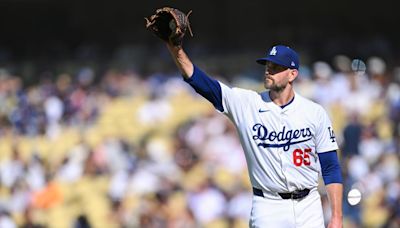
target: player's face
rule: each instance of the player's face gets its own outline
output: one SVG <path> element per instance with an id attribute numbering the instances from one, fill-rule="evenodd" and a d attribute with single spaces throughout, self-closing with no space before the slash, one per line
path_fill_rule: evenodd
<path id="1" fill-rule="evenodd" d="M 266 62 L 265 76 L 264 81 L 264 87 L 267 89 L 279 92 L 283 90 L 288 84 L 290 80 L 290 77 L 291 69 L 288 68 L 271 62 Z"/>

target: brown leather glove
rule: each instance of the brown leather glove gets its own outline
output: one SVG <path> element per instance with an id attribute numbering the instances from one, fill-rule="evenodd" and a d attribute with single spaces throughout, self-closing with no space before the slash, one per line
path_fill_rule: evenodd
<path id="1" fill-rule="evenodd" d="M 153 32 L 156 36 L 165 41 L 171 43 L 175 46 L 181 46 L 183 38 L 188 29 L 188 31 L 193 38 L 193 34 L 191 30 L 190 25 L 188 18 L 192 11 L 190 11 L 186 14 L 177 9 L 169 7 L 162 7 L 164 8 L 157 9 L 155 14 L 151 15 L 149 18 L 145 18 L 146 22 L 146 28 Z"/>

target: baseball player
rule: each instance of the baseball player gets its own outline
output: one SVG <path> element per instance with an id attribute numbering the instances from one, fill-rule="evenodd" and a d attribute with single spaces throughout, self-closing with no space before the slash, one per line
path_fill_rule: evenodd
<path id="1" fill-rule="evenodd" d="M 323 213 L 320 196 L 317 190 L 319 173 L 321 173 L 325 184 L 332 214 L 328 227 L 342 227 L 342 195 L 343 189 L 341 171 L 336 151 L 338 147 L 329 117 L 321 106 L 303 97 L 294 91 L 293 83 L 298 75 L 299 61 L 298 54 L 291 48 L 281 45 L 274 46 L 267 52 L 265 57 L 258 59 L 257 63 L 265 65 L 265 73 L 262 77 L 266 91 L 259 93 L 249 90 L 237 88 L 232 88 L 210 77 L 192 62 L 184 51 L 180 42 L 172 42 L 166 39 L 167 47 L 184 78 L 197 92 L 213 104 L 218 111 L 226 115 L 235 124 L 245 154 L 251 183 L 253 187 L 252 211 L 249 223 L 250 227 L 302 227 L 306 228 L 319 227 L 324 227 Z"/>

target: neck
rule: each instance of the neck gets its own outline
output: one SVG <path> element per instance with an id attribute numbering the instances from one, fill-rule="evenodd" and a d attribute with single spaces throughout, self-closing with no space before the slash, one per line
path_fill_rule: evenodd
<path id="1" fill-rule="evenodd" d="M 289 84 L 286 88 L 280 91 L 276 91 L 272 90 L 269 91 L 269 95 L 272 101 L 279 106 L 281 106 L 285 105 L 291 101 L 294 96 L 294 91 L 290 85 Z"/>

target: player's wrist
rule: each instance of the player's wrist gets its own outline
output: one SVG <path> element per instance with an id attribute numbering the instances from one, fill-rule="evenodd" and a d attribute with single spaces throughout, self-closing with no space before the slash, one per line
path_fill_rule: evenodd
<path id="1" fill-rule="evenodd" d="M 169 50 L 170 50 L 175 53 L 179 53 L 178 52 L 183 50 L 182 46 L 180 45 L 174 45 L 174 44 L 170 42 L 166 42 L 166 44 Z"/>
<path id="2" fill-rule="evenodd" d="M 338 214 L 332 214 L 331 219 L 334 220 L 342 220 L 343 219 L 343 215 L 340 213 Z"/>
<path id="3" fill-rule="evenodd" d="M 331 217 L 337 219 L 342 219 L 343 217 L 342 209 L 340 208 L 332 208 L 332 210 Z"/>

